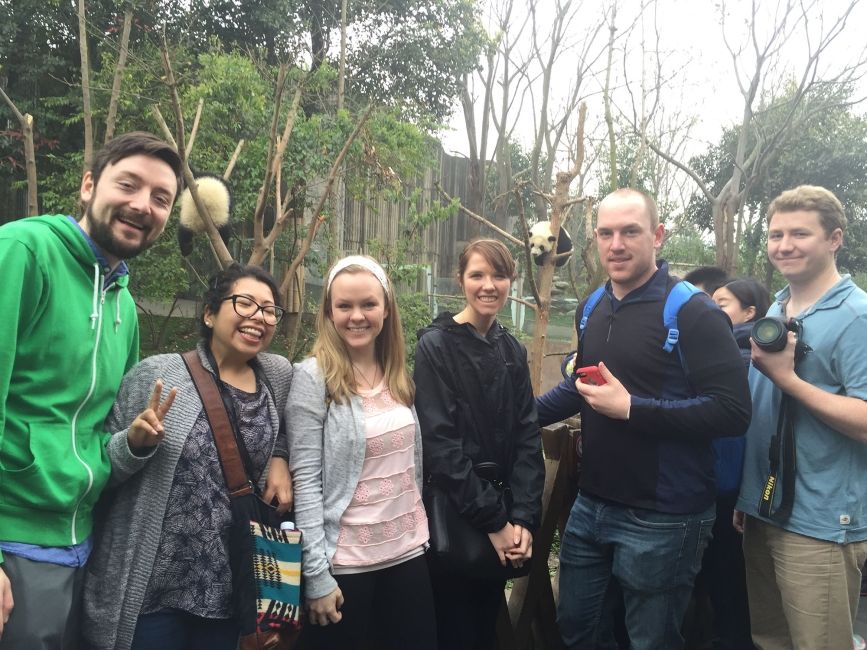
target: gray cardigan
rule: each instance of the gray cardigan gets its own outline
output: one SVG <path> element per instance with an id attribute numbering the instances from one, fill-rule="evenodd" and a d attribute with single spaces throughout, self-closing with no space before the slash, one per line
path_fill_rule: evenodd
<path id="1" fill-rule="evenodd" d="M 338 586 L 330 571 L 331 561 L 335 553 L 341 518 L 352 498 L 358 483 L 366 451 L 366 427 L 361 398 L 354 395 L 348 404 L 326 403 L 326 385 L 316 359 L 311 357 L 297 364 L 284 417 L 289 441 L 289 463 L 293 478 L 296 524 L 303 534 L 303 558 L 302 567 L 306 597 L 312 599 L 328 595 Z M 414 461 L 417 487 L 422 488 L 422 447 L 420 429 L 414 407 L 411 408 L 416 425 Z"/>
<path id="2" fill-rule="evenodd" d="M 86 568 L 83 598 L 82 633 L 86 645 L 93 648 L 126 650 L 130 647 L 137 620 L 152 571 L 162 531 L 164 516 L 176 466 L 187 437 L 203 407 L 186 367 L 179 354 L 165 354 L 146 358 L 125 376 L 112 411 L 106 423 L 108 431 L 116 431 L 106 447 L 112 466 L 111 484 L 122 484 L 106 492 L 103 505 L 107 508 L 98 519 L 94 537 L 95 548 Z M 127 443 L 127 429 L 136 416 L 146 408 L 155 381 L 161 378 L 167 388 L 178 387 L 178 395 L 164 421 L 165 439 L 148 457 L 138 457 L 132 454 Z M 292 365 L 284 357 L 262 353 L 257 358 L 274 394 L 269 402 L 273 431 L 278 431 L 292 377 Z M 205 369 L 213 372 L 201 343 L 197 349 Z M 263 486 L 267 473 L 267 468 L 260 482 Z"/>

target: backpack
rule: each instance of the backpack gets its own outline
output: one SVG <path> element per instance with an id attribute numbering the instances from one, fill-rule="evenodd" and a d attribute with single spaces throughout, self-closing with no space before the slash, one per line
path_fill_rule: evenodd
<path id="1" fill-rule="evenodd" d="M 680 310 L 687 301 L 694 295 L 703 291 L 686 281 L 681 280 L 674 284 L 667 295 L 663 310 L 663 324 L 667 331 L 667 335 L 663 348 L 667 352 L 672 352 L 677 345 L 679 338 L 679 330 L 677 324 L 677 317 Z M 578 326 L 578 336 L 579 350 L 582 345 L 584 333 L 589 318 L 605 294 L 605 286 L 602 285 L 592 292 L 586 300 Z M 561 365 L 561 372 L 565 379 L 570 379 L 575 367 L 577 351 L 566 354 Z M 679 347 L 678 349 L 679 357 L 683 368 L 686 373 L 686 364 Z"/>
<path id="2" fill-rule="evenodd" d="M 662 348 L 667 352 L 672 352 L 679 341 L 679 332 L 677 324 L 677 317 L 680 310 L 687 301 L 694 295 L 703 292 L 687 281 L 680 280 L 674 284 L 667 295 L 663 310 L 663 324 L 667 332 L 666 340 Z M 579 345 L 583 340 L 584 331 L 590 316 L 605 294 L 604 284 L 592 292 L 586 301 L 579 324 Z M 681 354 L 681 362 L 685 369 L 685 364 Z"/>

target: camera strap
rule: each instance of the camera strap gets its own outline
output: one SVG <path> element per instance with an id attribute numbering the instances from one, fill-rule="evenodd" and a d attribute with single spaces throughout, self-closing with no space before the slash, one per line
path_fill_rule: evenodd
<path id="1" fill-rule="evenodd" d="M 783 393 L 777 423 L 777 432 L 771 439 L 769 450 L 769 473 L 760 497 L 758 512 L 761 517 L 780 522 L 786 521 L 791 514 L 794 498 L 796 467 L 796 456 L 793 414 L 794 402 L 787 394 Z M 781 494 L 779 506 L 774 508 L 775 497 L 779 488 Z M 782 485 L 779 483 L 782 476 Z"/>

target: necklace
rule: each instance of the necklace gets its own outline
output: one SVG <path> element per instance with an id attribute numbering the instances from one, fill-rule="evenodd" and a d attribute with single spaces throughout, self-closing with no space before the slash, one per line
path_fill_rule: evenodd
<path id="1" fill-rule="evenodd" d="M 374 370 L 373 381 L 370 381 L 367 377 L 355 363 L 352 363 L 354 369 L 358 374 L 363 379 L 366 384 L 368 389 L 373 389 L 376 385 L 376 380 L 379 372 L 379 368 L 378 364 L 374 366 Z"/>

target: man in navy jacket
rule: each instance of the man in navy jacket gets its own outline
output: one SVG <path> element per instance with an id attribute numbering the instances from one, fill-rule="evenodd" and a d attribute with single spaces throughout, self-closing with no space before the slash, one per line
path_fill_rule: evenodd
<path id="1" fill-rule="evenodd" d="M 670 353 L 663 349 L 668 333 L 663 324 L 663 304 L 677 279 L 669 276 L 666 263 L 655 259 L 665 233 L 653 199 L 636 189 L 620 189 L 607 196 L 598 206 L 596 236 L 600 262 L 610 278 L 603 297 L 590 314 L 580 341 L 577 365 L 597 365 L 606 383 L 599 386 L 566 380 L 536 401 L 542 426 L 582 413 L 583 460 L 579 494 L 572 508 L 561 547 L 559 626 L 568 648 L 615 648 L 611 611 L 622 591 L 630 640 L 633 648 L 682 648 L 680 625 L 715 517 L 715 491 L 713 437 L 742 435 L 750 421 L 750 396 L 742 361 L 727 317 L 703 294 L 695 294 L 678 312 L 679 341 Z M 578 309 L 576 321 L 582 317 L 583 303 Z"/>

